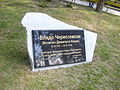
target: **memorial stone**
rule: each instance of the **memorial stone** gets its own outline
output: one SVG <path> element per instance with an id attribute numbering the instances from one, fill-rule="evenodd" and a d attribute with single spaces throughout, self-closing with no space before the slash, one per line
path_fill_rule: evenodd
<path id="1" fill-rule="evenodd" d="M 22 22 L 23 26 L 26 27 L 27 33 L 27 41 L 28 53 L 29 55 L 32 68 L 32 71 L 44 70 L 48 69 L 52 69 L 62 67 L 69 67 L 74 65 L 78 65 L 83 63 L 90 62 L 92 61 L 94 49 L 95 49 L 95 45 L 97 37 L 97 34 L 92 32 L 90 32 L 81 28 L 76 27 L 65 23 L 53 18 L 48 15 L 41 13 L 37 13 L 32 12 L 28 13 L 23 17 Z"/>

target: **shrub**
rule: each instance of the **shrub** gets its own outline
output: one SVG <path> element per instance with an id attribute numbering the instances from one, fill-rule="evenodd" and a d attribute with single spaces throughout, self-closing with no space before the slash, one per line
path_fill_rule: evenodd
<path id="1" fill-rule="evenodd" d="M 39 2 L 39 6 L 43 8 L 47 7 L 48 4 L 46 0 L 40 0 Z"/>
<path id="2" fill-rule="evenodd" d="M 72 8 L 72 3 L 70 1 L 69 4 L 68 2 L 66 6 Z"/>

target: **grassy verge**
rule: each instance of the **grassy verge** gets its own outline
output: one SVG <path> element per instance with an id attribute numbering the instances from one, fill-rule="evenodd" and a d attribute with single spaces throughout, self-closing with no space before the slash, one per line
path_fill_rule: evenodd
<path id="1" fill-rule="evenodd" d="M 120 86 L 120 49 L 119 51 L 120 45 L 120 17 L 119 17 L 105 13 L 98 13 L 96 12 L 92 9 L 88 7 L 78 6 L 73 6 L 76 7 L 72 9 L 70 8 L 66 8 L 57 6 L 56 8 L 53 7 L 41 8 L 37 6 L 37 2 L 32 1 L 28 0 L 0 0 L 0 90 L 40 90 L 44 89 L 53 90 L 77 90 L 81 89 L 86 90 L 92 89 L 91 90 L 97 89 L 114 90 L 119 90 Z M 45 13 L 66 23 L 70 24 L 86 29 L 90 31 L 95 32 L 98 34 L 98 38 L 95 52 L 94 56 L 93 61 L 92 63 L 86 64 L 81 65 L 63 69 L 64 68 L 53 70 L 42 71 L 36 72 L 31 72 L 29 62 L 27 58 L 26 39 L 26 34 L 25 30 L 20 23 L 20 22 L 22 18 L 26 12 L 41 12 Z"/>

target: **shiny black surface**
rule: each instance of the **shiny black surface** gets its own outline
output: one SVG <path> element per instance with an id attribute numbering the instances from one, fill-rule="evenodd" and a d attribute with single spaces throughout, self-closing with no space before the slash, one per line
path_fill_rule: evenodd
<path id="1" fill-rule="evenodd" d="M 51 66 L 67 64 L 77 63 L 86 61 L 85 46 L 84 31 L 82 30 L 33 30 L 32 33 L 33 43 L 33 47 L 34 63 L 35 64 L 34 66 L 35 68 Z"/>

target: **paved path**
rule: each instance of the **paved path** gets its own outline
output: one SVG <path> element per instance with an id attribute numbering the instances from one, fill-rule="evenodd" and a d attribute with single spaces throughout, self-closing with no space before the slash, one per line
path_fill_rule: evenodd
<path id="1" fill-rule="evenodd" d="M 105 7 L 104 7 L 102 11 L 115 15 L 120 16 L 120 11 L 118 11 Z M 73 3 L 82 5 L 87 6 L 89 6 L 89 2 L 82 1 L 78 0 L 74 0 Z M 66 1 L 71 2 L 73 0 L 63 0 Z M 94 4 L 93 8 L 96 8 L 96 4 Z"/>

